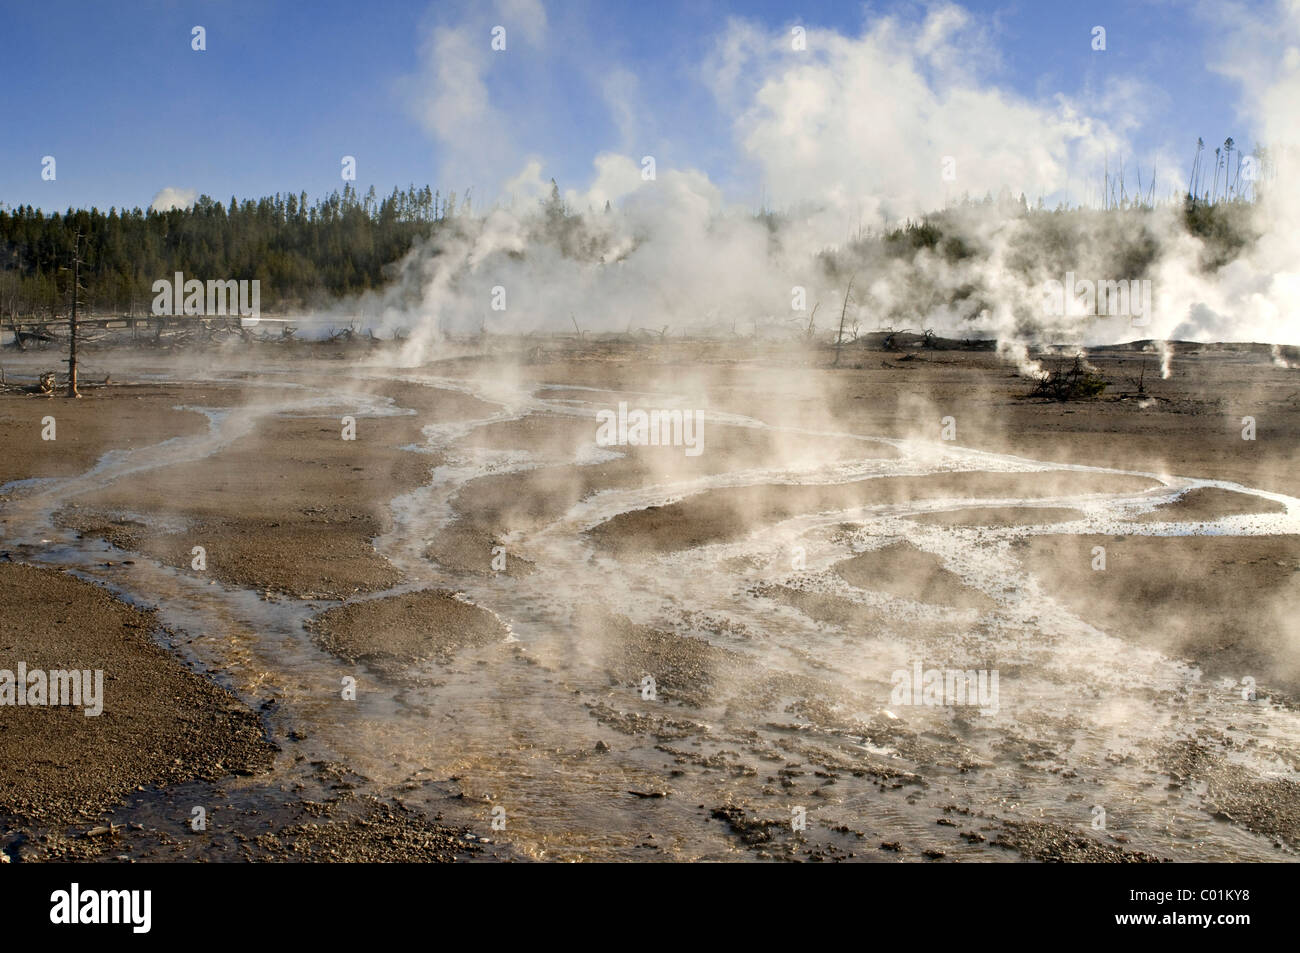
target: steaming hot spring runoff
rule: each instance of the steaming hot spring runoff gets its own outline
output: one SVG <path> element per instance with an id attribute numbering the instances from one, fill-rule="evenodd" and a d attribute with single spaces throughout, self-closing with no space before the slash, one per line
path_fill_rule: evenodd
<path id="1" fill-rule="evenodd" d="M 1044 4 L 975 0 L 641 5 L 549 0 L 103 5 L 56 2 L 5 10 L 5 130 L 0 192 L 0 863 L 104 863 L 96 871 L 17 879 L 40 889 L 13 914 L 58 932 L 166 934 L 205 896 L 241 926 L 260 883 L 231 879 L 229 863 L 813 862 L 1006 865 L 998 879 L 962 877 L 947 913 L 1053 918 L 1053 927 L 1205 924 L 1231 944 L 1269 898 L 1247 880 L 1300 858 L 1300 9 L 1294 0 Z M 386 916 L 421 879 L 344 875 L 330 894 Z M 306 925 L 326 922 L 309 879 L 275 878 Z M 1211 876 L 1134 874 L 1130 863 L 1232 864 Z M 1094 864 L 1088 881 L 1027 874 L 1015 864 Z M 152 890 L 114 920 L 105 895 Z"/>

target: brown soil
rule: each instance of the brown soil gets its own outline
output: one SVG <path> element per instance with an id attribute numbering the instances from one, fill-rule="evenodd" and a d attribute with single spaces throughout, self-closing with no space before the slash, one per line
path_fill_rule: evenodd
<path id="1" fill-rule="evenodd" d="M 852 585 L 861 589 L 887 593 L 924 603 L 983 612 L 993 608 L 996 604 L 984 594 L 965 585 L 957 575 L 944 568 L 940 559 L 905 542 L 899 542 L 860 554 L 835 565 L 834 571 Z"/>
<path id="2" fill-rule="evenodd" d="M 205 546 L 208 574 L 234 588 L 353 600 L 317 615 L 309 626 L 319 647 L 395 682 L 394 704 L 418 681 L 445 727 L 464 717 L 465 768 L 406 784 L 300 765 L 299 755 L 271 766 L 273 751 L 254 712 L 152 641 L 153 618 L 64 573 L 0 562 L 0 667 L 103 667 L 109 701 L 100 719 L 61 709 L 9 711 L 0 722 L 0 814 L 27 816 L 14 857 L 78 859 L 107 856 L 99 840 L 55 830 L 113 810 L 119 820 L 149 820 L 147 794 L 163 798 L 169 817 L 189 802 L 187 785 L 222 784 L 228 841 L 110 829 L 104 840 L 162 859 L 428 860 L 467 856 L 477 849 L 427 805 L 461 804 L 524 780 L 553 779 L 556 794 L 502 839 L 534 827 L 544 848 L 574 832 L 576 842 L 605 846 L 625 822 L 639 839 L 658 831 L 654 812 L 714 778 L 692 836 L 758 857 L 840 859 L 840 846 L 811 845 L 789 833 L 789 804 L 826 804 L 863 777 L 884 806 L 863 813 L 890 824 L 928 793 L 952 799 L 987 766 L 979 721 L 949 711 L 929 723 L 881 714 L 888 684 L 831 685 L 832 660 L 800 645 L 770 646 L 760 618 L 641 625 L 618 614 L 616 578 L 609 605 L 571 605 L 576 628 L 497 652 L 508 631 L 496 616 L 441 587 L 357 600 L 404 580 L 371 542 L 390 526 L 390 501 L 428 481 L 431 468 L 472 450 L 529 451 L 543 466 L 475 478 L 451 501 L 456 521 L 421 544 L 439 572 L 463 573 L 466 591 L 492 572 L 492 547 L 519 533 L 520 553 L 507 546 L 506 585 L 525 590 L 533 569 L 527 536 L 594 494 L 748 469 L 897 456 L 884 444 L 705 424 L 703 456 L 686 458 L 681 448 L 614 448 L 619 459 L 581 467 L 562 460 L 594 439 L 595 420 L 544 413 L 478 428 L 437 456 L 412 452 L 427 424 L 484 418 L 500 408 L 449 390 L 362 379 L 389 371 L 337 363 L 294 369 L 288 380 L 335 382 L 385 395 L 415 414 L 357 420 L 357 441 L 341 441 L 338 417 L 262 417 L 251 432 L 202 462 L 166 465 L 61 501 L 60 523 L 190 573 L 193 546 Z M 503 368 L 493 356 L 440 362 L 429 371 L 576 385 L 537 394 L 613 407 L 622 396 L 660 391 L 780 426 L 936 441 L 943 416 L 955 416 L 959 445 L 1050 461 L 1218 479 L 1300 496 L 1300 410 L 1293 372 L 1235 353 L 1180 354 L 1170 380 L 1152 382 L 1141 400 L 1118 395 L 1068 405 L 1026 400 L 1027 383 L 989 353 L 921 352 L 912 359 L 851 347 L 837 370 L 790 350 L 751 354 L 749 344 L 632 346 L 554 347 L 551 362 Z M 1300 692 L 1296 623 L 1300 553 L 1295 537 L 1055 537 L 1016 539 L 1014 549 L 1052 597 L 1103 631 L 1203 666 L 1210 678 L 1254 677 L 1276 699 Z M 832 485 L 784 485 L 765 479 L 623 514 L 593 528 L 593 572 L 618 559 L 734 540 L 800 514 L 944 497 L 1041 499 L 1067 493 L 1143 491 L 1152 480 L 1086 472 L 891 477 Z M 251 376 L 245 384 L 113 385 L 74 402 L 0 394 L 1 481 L 85 473 L 104 453 L 207 432 L 208 419 L 177 405 L 239 407 L 265 399 L 267 388 Z M 1222 754 L 1233 743 L 1203 738 L 1168 761 L 1225 822 L 1295 848 L 1295 786 L 1236 769 Z M 852 585 L 937 605 L 984 611 L 991 604 L 910 543 L 897 543 L 843 560 L 831 569 Z M 1153 856 L 1060 824 L 990 820 L 973 859 L 1009 859 L 1131 861 Z M 973 507 L 910 518 L 930 526 L 1016 526 L 1076 518 L 1071 508 Z M 786 584 L 758 593 L 869 635 L 872 609 Z M 1143 521 L 1194 520 L 1272 508 L 1247 495 L 1209 490 L 1191 492 Z M 282 746 L 334 726 L 338 709 L 314 696 L 283 699 Z M 465 668 L 458 691 L 520 689 L 473 712 L 430 695 Z M 1009 731 L 1004 766 L 1022 781 L 1052 754 Z M 594 760 L 622 800 L 608 807 L 571 766 Z M 1091 355 L 1113 381 L 1151 359 L 1129 351 Z M 904 835 L 877 830 L 865 849 L 891 861 Z M 806 674 L 775 668 L 771 647 L 806 665 Z M 57 416 L 58 441 L 39 441 L 40 416 Z M 1241 415 L 1259 419 L 1258 440 L 1240 440 Z M 20 557 L 59 559 L 58 552 L 30 544 Z M 654 705 L 638 694 L 646 674 L 657 680 Z M 1106 546 L 1107 570 L 1091 570 L 1094 545 Z M 16 487 L 1 503 L 10 517 L 25 491 Z M 908 859 L 940 858 L 930 849 L 901 848 Z M 709 856 L 707 847 L 686 843 L 680 856 Z M 258 692 L 256 676 L 236 686 L 246 698 Z M 428 786 L 424 809 L 404 806 Z M 565 816 L 565 797 L 583 808 Z"/>
<path id="3" fill-rule="evenodd" d="M 1294 609 L 1300 602 L 1300 539 L 1294 536 L 1238 537 L 1057 536 L 1029 537 L 1021 560 L 1040 581 L 1049 595 L 1065 603 L 1074 613 L 1104 631 L 1174 656 L 1194 659 L 1212 675 L 1239 679 L 1248 675 L 1293 694 L 1300 691 L 1300 623 Z M 1094 572 L 1092 549 L 1097 546 L 1105 547 L 1106 569 Z"/>
<path id="4" fill-rule="evenodd" d="M 356 440 L 343 440 L 339 418 L 266 417 L 250 433 L 207 460 L 170 466 L 133 477 L 77 499 L 57 515 L 58 522 L 89 536 L 100 536 L 124 548 L 147 553 L 175 567 L 192 572 L 194 546 L 204 546 L 207 572 L 228 585 L 281 592 L 306 598 L 343 598 L 353 593 L 386 589 L 399 581 L 399 574 L 373 547 L 371 540 L 389 528 L 389 500 L 426 482 L 437 459 L 400 448 L 424 443 L 420 428 L 430 423 L 486 414 L 491 407 L 457 392 L 391 383 L 382 392 L 419 412 L 408 416 L 357 419 Z M 178 522 L 186 528 L 169 532 L 154 525 Z"/>
<path id="5" fill-rule="evenodd" d="M 230 694 L 185 667 L 149 636 L 157 627 L 152 615 L 125 605 L 100 588 L 59 571 L 14 563 L 0 563 L 0 668 L 15 672 L 20 661 L 30 670 L 81 669 L 103 671 L 103 713 L 92 718 L 72 706 L 0 708 L 0 813 L 52 825 L 69 824 L 79 817 L 91 817 L 140 786 L 168 786 L 198 778 L 215 779 L 234 773 L 247 774 L 267 770 L 275 749 L 265 738 L 258 717 Z"/>
<path id="6" fill-rule="evenodd" d="M 961 526 L 998 528 L 1002 527 L 1047 524 L 1073 521 L 1082 517 L 1082 512 L 1076 509 L 1059 507 L 972 507 L 908 516 L 909 520 L 927 525 L 954 527 Z"/>
<path id="7" fill-rule="evenodd" d="M 1253 495 L 1211 487 L 1203 487 L 1188 491 L 1172 502 L 1162 504 L 1149 513 L 1137 518 L 1136 522 L 1193 521 L 1208 521 L 1234 515 L 1245 514 L 1285 512 L 1285 507 L 1277 502 Z"/>
<path id="8" fill-rule="evenodd" d="M 1019 496 L 1030 498 L 1072 493 L 1139 491 L 1159 484 L 1143 478 L 1079 472 L 1044 475 L 1030 474 L 971 472 L 919 477 L 884 477 L 830 485 L 776 484 L 709 490 L 675 503 L 621 514 L 593 528 L 589 534 L 599 545 L 620 556 L 643 552 L 667 552 L 736 539 L 764 525 L 801 515 L 856 507 L 923 500 L 954 496 Z"/>
<path id="9" fill-rule="evenodd" d="M 175 436 L 200 434 L 208 430 L 208 419 L 199 412 L 175 408 L 190 403 L 212 405 L 213 388 L 170 384 L 165 386 L 125 385 L 91 391 L 82 400 L 7 394 L 0 401 L 0 445 L 6 449 L 0 457 L 0 486 L 21 479 L 76 475 L 92 467 L 107 450 L 147 446 Z M 43 440 L 44 417 L 55 417 L 54 440 Z"/>
<path id="10" fill-rule="evenodd" d="M 427 590 L 349 603 L 317 615 L 310 625 L 321 647 L 350 663 L 362 663 L 388 677 L 400 680 L 409 677 L 411 666 L 432 659 L 446 664 L 463 648 L 503 641 L 509 632 L 492 613 L 456 598 L 450 591 Z"/>
<path id="11" fill-rule="evenodd" d="M 586 466 L 562 465 L 481 477 L 470 482 L 453 502 L 461 523 L 489 535 L 536 528 L 562 516 L 575 504 L 597 492 L 696 478 L 736 469 L 772 467 L 810 458 L 824 464 L 853 459 L 887 459 L 898 455 L 893 448 L 881 444 L 844 439 L 821 439 L 741 427 L 705 425 L 704 450 L 699 456 L 689 457 L 678 447 L 608 447 L 621 455 L 618 459 Z M 555 438 L 552 449 L 595 440 L 595 420 L 562 421 L 544 417 L 538 426 L 522 420 L 486 426 L 476 445 L 506 448 L 517 437 L 527 446 Z"/>

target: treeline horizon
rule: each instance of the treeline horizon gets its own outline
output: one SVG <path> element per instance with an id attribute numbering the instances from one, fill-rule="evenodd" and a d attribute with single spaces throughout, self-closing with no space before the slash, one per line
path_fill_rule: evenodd
<path id="1" fill-rule="evenodd" d="M 473 216 L 467 193 L 458 207 L 456 194 L 413 186 L 379 199 L 372 185 L 363 197 L 350 184 L 311 204 L 303 191 L 223 203 L 203 194 L 189 207 L 166 210 L 73 209 L 48 214 L 30 205 L 0 209 L 0 317 L 64 316 L 70 311 L 74 244 L 81 235 L 80 309 L 88 313 L 145 314 L 152 308 L 154 282 L 182 273 L 189 280 L 259 280 L 262 310 L 280 312 L 329 306 L 341 299 L 384 287 L 397 276 L 397 265 L 413 246 L 459 217 Z M 1026 242 L 1038 253 L 1053 249 L 1065 262 L 1082 232 L 1108 231 L 1115 244 L 1115 274 L 1142 276 L 1159 251 L 1145 221 L 1156 209 L 1138 197 L 1107 208 L 1035 204 L 1004 189 L 996 198 L 989 191 L 982 200 L 966 195 L 942 209 L 877 230 L 858 231 L 836 250 L 826 249 L 814 256 L 826 276 L 837 280 L 890 259 L 911 258 L 923 249 L 954 262 L 985 253 L 954 217 L 967 208 L 1034 220 Z M 1250 224 L 1251 201 L 1239 197 L 1213 202 L 1186 195 L 1178 216 L 1181 229 L 1205 242 L 1204 268 L 1212 270 L 1233 259 L 1254 237 Z M 567 206 L 553 180 L 548 198 L 540 201 L 530 239 L 555 243 L 564 257 L 604 264 L 596 235 L 579 212 Z M 751 213 L 776 237 L 789 214 L 765 209 Z M 969 304 L 977 310 L 981 306 L 976 293 Z"/>
<path id="2" fill-rule="evenodd" d="M 79 308 L 89 312 L 148 313 L 153 298 L 152 283 L 180 271 L 188 278 L 260 280 L 263 308 L 305 307 L 380 287 L 388 281 L 387 269 L 443 221 L 470 210 L 466 200 L 458 210 L 456 194 L 412 186 L 379 199 L 372 185 L 363 197 L 350 184 L 311 204 L 305 191 L 223 202 L 203 194 L 189 207 L 170 209 L 76 209 L 47 213 L 30 205 L 0 209 L 0 312 L 7 316 L 62 315 L 70 309 L 74 247 L 79 233 L 81 258 Z"/>

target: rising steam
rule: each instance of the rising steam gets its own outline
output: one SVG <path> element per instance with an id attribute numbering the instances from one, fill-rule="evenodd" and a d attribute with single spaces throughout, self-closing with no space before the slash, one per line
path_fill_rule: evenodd
<path id="1" fill-rule="evenodd" d="M 859 328 L 928 328 L 954 337 L 997 336 L 1022 371 L 1035 370 L 1024 345 L 1044 341 L 1102 344 L 1138 339 L 1300 341 L 1300 197 L 1294 191 L 1300 74 L 1300 6 L 1291 0 L 1255 20 L 1238 15 L 1225 28 L 1230 56 L 1222 70 L 1240 82 L 1245 111 L 1270 146 L 1251 204 L 1236 205 L 1244 240 L 1226 256 L 1186 229 L 1180 197 L 1188 187 L 1170 171 L 1155 207 L 1052 210 L 1094 198 L 1106 158 L 1125 152 L 1119 133 L 1136 121 L 1116 89 L 1085 105 L 1059 95 L 1037 102 L 1007 91 L 969 64 L 985 62 L 990 40 L 971 15 L 957 5 L 939 5 L 915 22 L 889 16 L 869 21 L 857 37 L 808 27 L 806 50 L 792 50 L 790 36 L 735 19 L 724 25 L 698 75 L 731 125 L 739 164 L 756 171 L 780 211 L 767 212 L 733 200 L 701 170 L 661 154 L 651 170 L 644 156 L 611 151 L 596 155 L 586 190 L 553 189 L 545 164 L 516 141 L 529 124 L 492 101 L 485 76 L 494 66 L 482 41 L 493 17 L 519 23 L 519 68 L 545 70 L 555 40 L 541 4 L 519 0 L 486 15 L 433 26 L 427 45 L 431 65 L 410 87 L 447 170 L 496 175 L 495 203 L 480 213 L 462 213 L 399 263 L 394 285 L 360 304 L 380 329 L 408 334 L 410 360 L 426 358 L 446 334 L 572 330 L 771 334 L 804 330 L 816 305 L 818 332 L 830 334 L 852 278 L 847 318 Z M 1151 315 L 1052 316 L 1044 307 L 1044 283 L 1064 280 L 1066 272 L 1093 281 L 1150 280 L 1153 300 Z M 604 91 L 624 140 L 636 139 L 636 117 L 649 109 L 625 74 Z M 916 231 L 902 247 L 884 238 L 889 228 L 925 215 L 935 232 Z"/>

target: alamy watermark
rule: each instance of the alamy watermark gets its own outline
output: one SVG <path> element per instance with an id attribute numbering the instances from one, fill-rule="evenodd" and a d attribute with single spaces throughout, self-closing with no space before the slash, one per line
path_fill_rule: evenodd
<path id="1" fill-rule="evenodd" d="M 56 890 L 50 894 L 51 907 L 49 918 L 54 925 L 105 924 L 130 925 L 134 934 L 150 933 L 151 923 L 152 891 L 147 889 L 113 890 L 82 889 L 78 882 L 73 882 L 68 890 Z"/>
<path id="2" fill-rule="evenodd" d="M 640 409 L 629 409 L 627 402 L 620 402 L 617 410 L 603 409 L 596 413 L 598 424 L 596 442 L 598 446 L 685 446 L 685 456 L 692 457 L 700 455 L 703 450 L 703 420 L 698 411 L 677 409 L 671 410 L 656 409 L 648 411 Z"/>
<path id="3" fill-rule="evenodd" d="M 260 317 L 260 280 L 213 280 L 185 279 L 183 272 L 175 272 L 173 280 L 159 279 L 154 282 L 151 289 L 155 295 L 152 305 L 152 312 L 155 316 L 196 315 L 204 316 L 237 314 L 242 317 L 256 319 Z"/>
<path id="4" fill-rule="evenodd" d="M 981 715 L 997 714 L 999 706 L 999 675 L 997 670 L 925 669 L 921 661 L 915 661 L 911 670 L 903 669 L 894 671 L 891 676 L 892 687 L 890 701 L 893 706 L 919 705 L 936 707 L 957 706 L 978 706 Z"/>
<path id="5" fill-rule="evenodd" d="M 1044 282 L 1042 290 L 1044 310 L 1048 316 L 1066 317 L 1130 316 L 1132 326 L 1139 327 L 1149 324 L 1152 313 L 1152 292 L 1150 279 L 1113 280 L 1105 279 L 1076 279 L 1075 272 L 1067 272 L 1064 283 L 1053 278 Z"/>
<path id="6" fill-rule="evenodd" d="M 0 706 L 63 706 L 82 707 L 84 716 L 93 717 L 100 715 L 103 710 L 103 670 L 54 670 L 28 669 L 25 662 L 19 662 L 16 671 L 0 668 Z"/>

